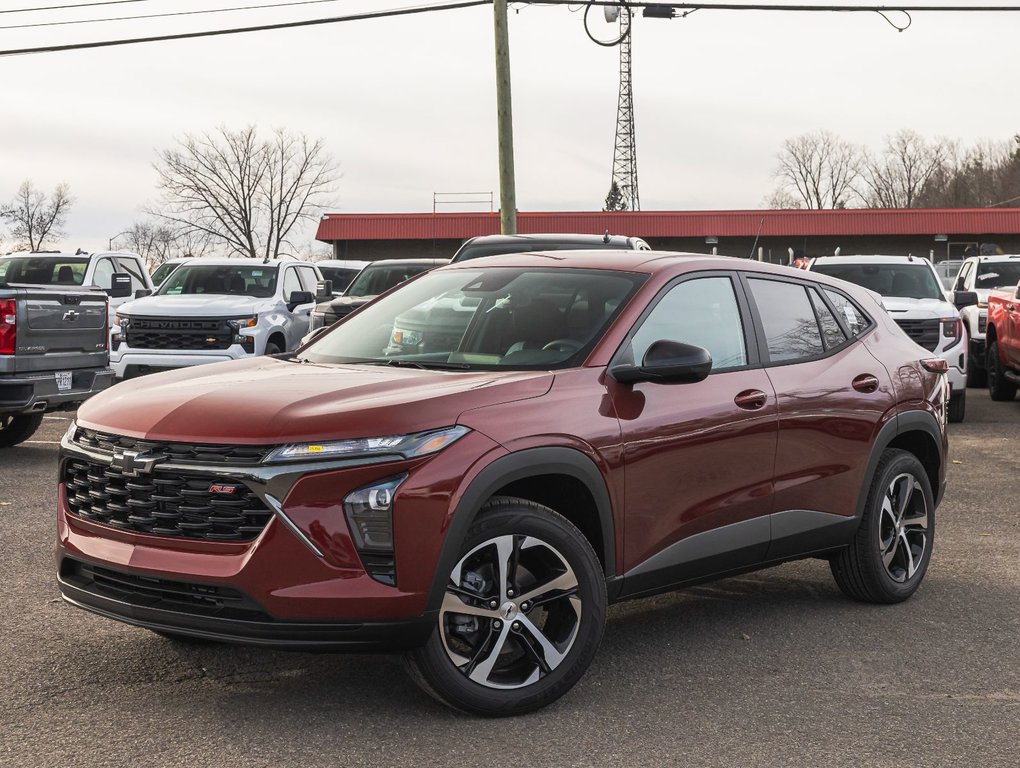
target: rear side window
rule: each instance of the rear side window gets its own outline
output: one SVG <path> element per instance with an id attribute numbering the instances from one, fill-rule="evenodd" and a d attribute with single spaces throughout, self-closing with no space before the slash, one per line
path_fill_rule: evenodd
<path id="1" fill-rule="evenodd" d="M 728 277 L 705 277 L 685 281 L 671 289 L 658 303 L 632 338 L 633 360 L 640 365 L 648 348 L 655 342 L 661 340 L 676 341 L 700 346 L 708 350 L 712 357 L 712 372 L 744 366 L 748 360 L 745 346 L 743 326 L 732 283 Z"/>
<path id="2" fill-rule="evenodd" d="M 857 337 L 871 326 L 871 321 L 859 307 L 842 294 L 825 288 L 824 293 L 842 319 L 852 337 Z"/>
<path id="3" fill-rule="evenodd" d="M 810 290 L 809 295 L 819 323 L 824 344 L 827 351 L 837 348 L 847 341 L 847 337 L 834 316 L 817 291 Z"/>
<path id="4" fill-rule="evenodd" d="M 806 289 L 803 285 L 752 278 L 748 281 L 760 315 L 768 347 L 770 362 L 783 362 L 820 356 L 825 351 L 818 322 Z"/>

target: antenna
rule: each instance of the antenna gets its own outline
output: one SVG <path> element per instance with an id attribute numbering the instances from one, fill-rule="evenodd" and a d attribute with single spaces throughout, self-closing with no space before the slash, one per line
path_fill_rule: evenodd
<path id="1" fill-rule="evenodd" d="M 620 71 L 617 126 L 614 154 L 612 183 L 616 185 L 620 193 L 622 210 L 640 211 L 637 166 L 635 129 L 632 84 L 631 32 L 632 28 L 631 10 L 625 5 L 620 6 L 604 6 L 605 16 L 609 23 L 618 19 L 620 27 Z"/>

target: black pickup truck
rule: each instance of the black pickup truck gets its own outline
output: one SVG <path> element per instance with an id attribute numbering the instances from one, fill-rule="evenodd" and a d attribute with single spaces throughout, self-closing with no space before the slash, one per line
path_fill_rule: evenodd
<path id="1" fill-rule="evenodd" d="M 45 412 L 73 407 L 113 383 L 113 373 L 109 366 L 107 295 L 103 291 L 76 287 L 64 290 L 6 283 L 0 273 L 0 449 L 11 447 L 28 439 L 40 425 Z"/>

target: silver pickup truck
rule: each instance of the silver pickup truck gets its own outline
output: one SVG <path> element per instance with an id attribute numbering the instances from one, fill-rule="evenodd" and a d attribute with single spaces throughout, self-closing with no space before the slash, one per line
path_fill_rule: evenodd
<path id="1" fill-rule="evenodd" d="M 0 274 L 0 449 L 13 446 L 26 440 L 38 429 L 45 412 L 72 407 L 111 385 L 114 377 L 109 365 L 107 295 L 104 291 L 75 287 L 64 290 L 6 283 Z"/>

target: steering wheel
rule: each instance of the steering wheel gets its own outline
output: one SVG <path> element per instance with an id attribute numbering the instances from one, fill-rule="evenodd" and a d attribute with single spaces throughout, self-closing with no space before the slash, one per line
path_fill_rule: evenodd
<path id="1" fill-rule="evenodd" d="M 571 353 L 578 351 L 583 345 L 574 339 L 566 338 L 552 340 L 541 347 L 542 351 L 559 351 Z"/>

